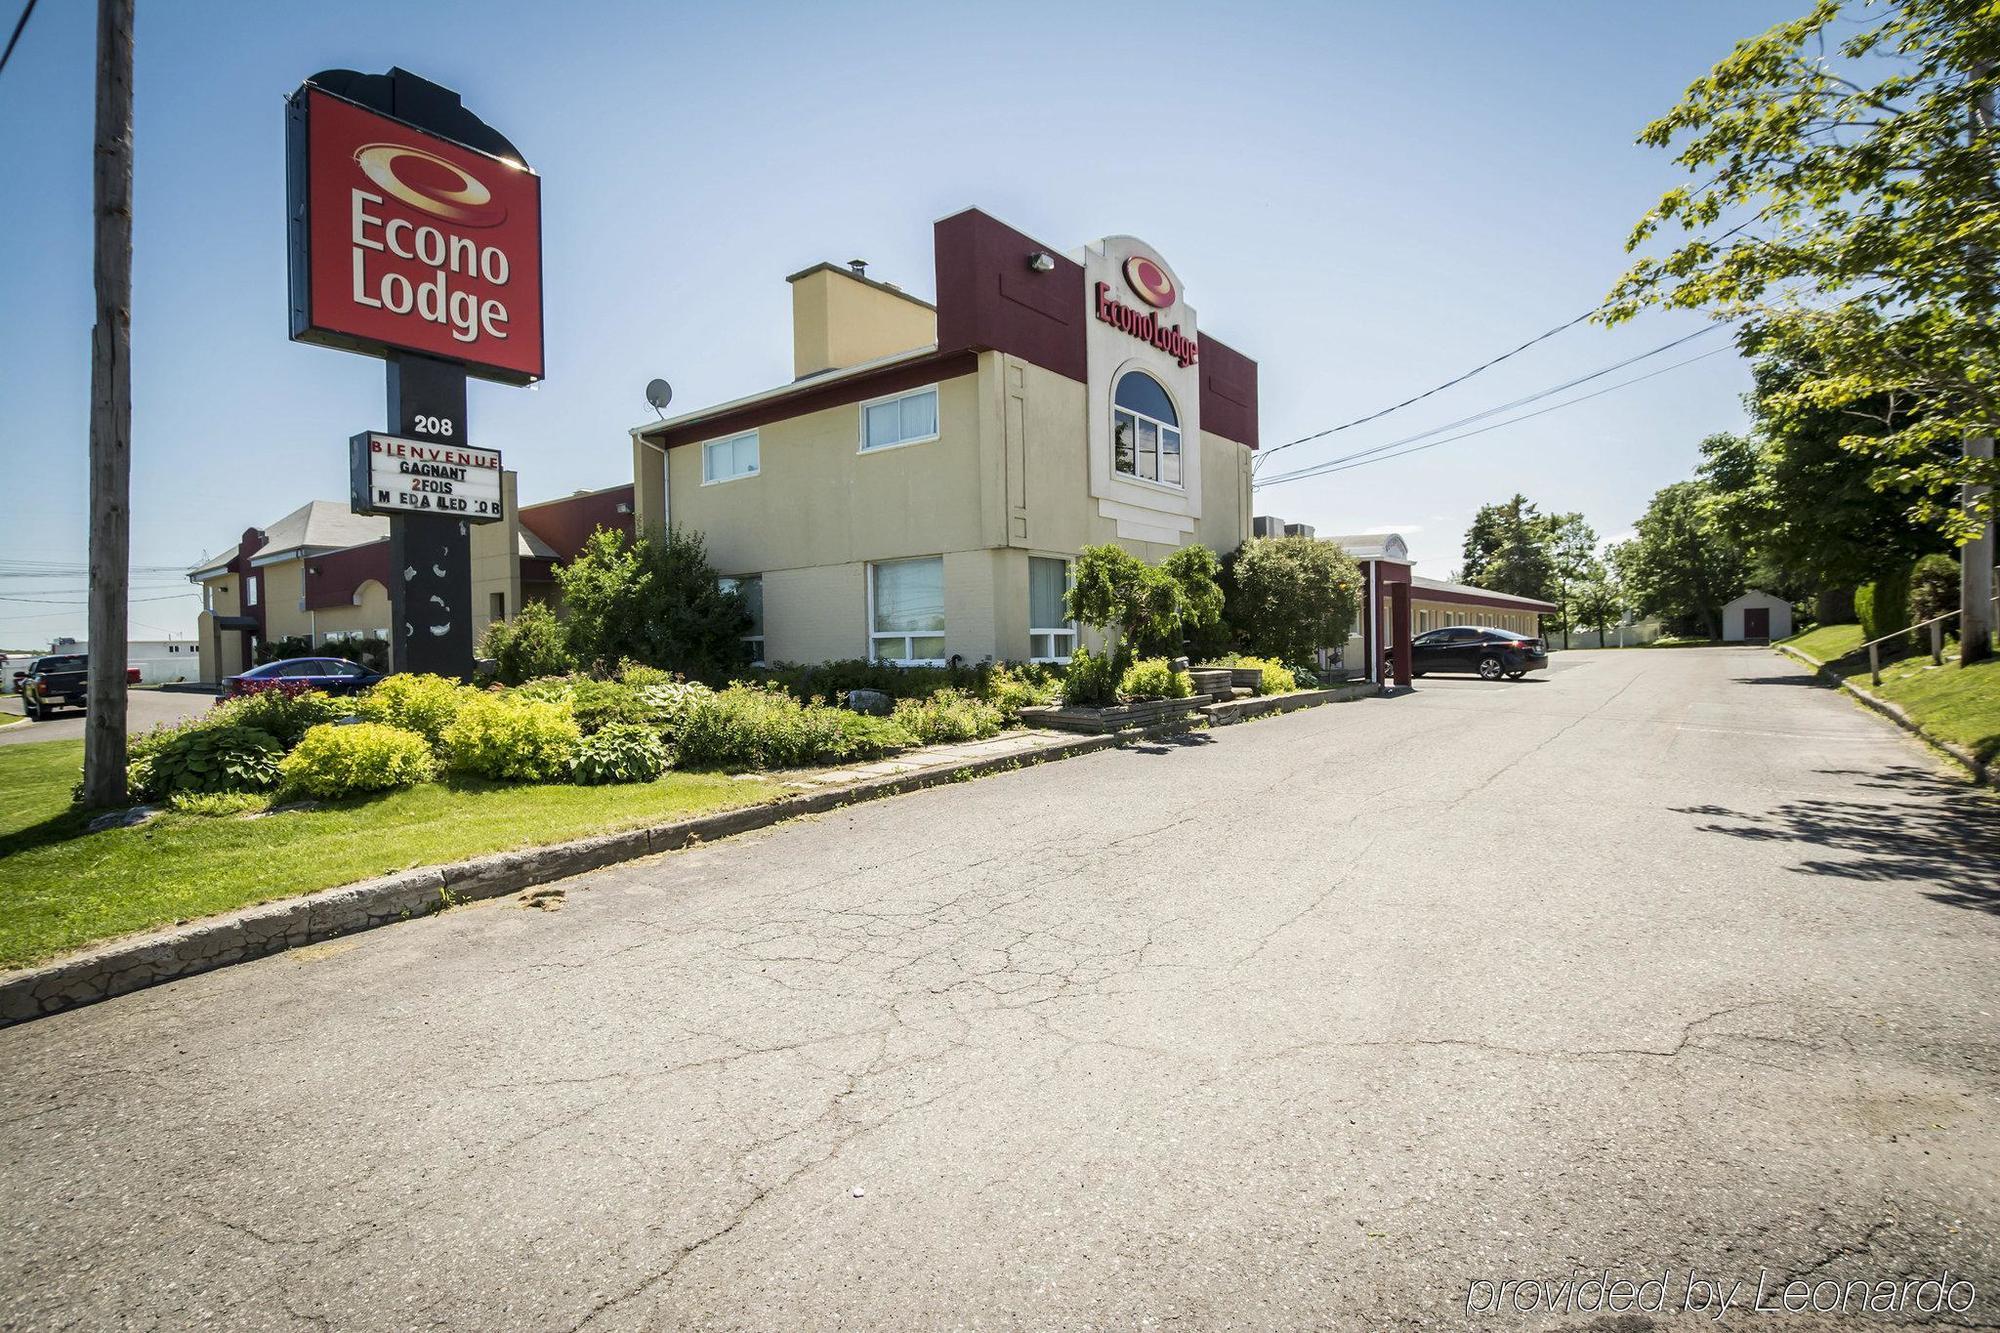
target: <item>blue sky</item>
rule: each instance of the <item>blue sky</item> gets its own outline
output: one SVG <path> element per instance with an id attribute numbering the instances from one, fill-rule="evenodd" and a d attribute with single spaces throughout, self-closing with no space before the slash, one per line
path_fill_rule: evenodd
<path id="1" fill-rule="evenodd" d="M 379 363 L 286 341 L 282 97 L 316 69 L 407 67 L 455 88 L 544 174 L 548 381 L 533 391 L 474 385 L 471 438 L 504 451 L 529 500 L 630 480 L 628 427 L 648 417 L 641 386 L 665 375 L 684 410 L 789 379 L 789 273 L 817 261 L 867 257 L 872 274 L 931 295 L 931 222 L 973 204 L 1061 249 L 1124 231 L 1157 245 L 1181 275 L 1204 329 L 1261 361 L 1263 438 L 1273 445 L 1385 406 L 1595 305 L 1622 267 L 1628 227 L 1674 178 L 1665 155 L 1634 146 L 1635 133 L 1734 41 L 1804 8 L 1804 0 L 1227 5 L 681 5 L 646 3 L 142 3 L 137 36 L 133 564 L 186 566 L 314 497 L 343 498 L 346 436 L 384 423 Z M 0 499 L 1 557 L 84 562 L 94 4 L 44 0 L 0 84 L 0 178 L 9 182 L 0 305 L 0 437 L 12 483 Z M 1392 527 L 1406 534 L 1425 574 L 1448 573 L 1473 510 L 1519 490 L 1548 508 L 1583 511 L 1606 537 L 1626 533 L 1653 490 L 1688 473 L 1704 435 L 1740 426 L 1747 370 L 1729 353 L 1537 420 L 1403 459 L 1265 490 L 1256 507 L 1329 532 Z M 1651 348 L 1702 321 L 1654 314 L 1616 332 L 1576 329 L 1423 406 L 1288 452 L 1270 470 L 1314 462 L 1477 412 Z M 81 599 L 81 577 L 0 586 L 1 646 L 30 647 L 83 626 Z M 192 631 L 197 604 L 169 575 L 136 579 L 133 635 Z"/>

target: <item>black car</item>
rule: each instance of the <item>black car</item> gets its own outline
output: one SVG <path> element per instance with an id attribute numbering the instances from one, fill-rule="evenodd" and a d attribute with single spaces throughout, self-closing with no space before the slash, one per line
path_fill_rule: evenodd
<path id="1" fill-rule="evenodd" d="M 1417 676 L 1435 672 L 1475 672 L 1485 680 L 1519 679 L 1529 671 L 1547 667 L 1548 659 L 1544 640 L 1489 627 L 1457 626 L 1434 630 L 1416 637 L 1412 642 L 1412 669 Z"/>
<path id="2" fill-rule="evenodd" d="M 34 660 L 16 683 L 25 716 L 31 720 L 46 720 L 58 707 L 85 708 L 88 683 L 88 658 L 83 653 L 45 656 Z"/>
<path id="3" fill-rule="evenodd" d="M 225 692 L 230 697 L 251 693 L 262 688 L 292 686 L 338 694 L 357 693 L 383 679 L 383 674 L 353 662 L 336 658 L 293 658 L 268 663 L 224 680 Z"/>

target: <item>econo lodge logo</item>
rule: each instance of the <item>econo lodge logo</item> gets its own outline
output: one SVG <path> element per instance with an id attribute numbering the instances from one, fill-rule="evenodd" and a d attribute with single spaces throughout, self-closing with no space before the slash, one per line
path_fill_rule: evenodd
<path id="1" fill-rule="evenodd" d="M 1146 256 L 1134 254 L 1128 258 L 1123 267 L 1124 275 L 1129 286 L 1139 298 L 1155 308 L 1163 309 L 1173 304 L 1178 295 L 1174 283 L 1159 264 Z"/>
<path id="2" fill-rule="evenodd" d="M 309 111 L 311 326 L 354 340 L 497 368 L 512 378 L 541 378 L 540 179 L 521 165 L 450 142 L 353 103 L 312 91 Z"/>

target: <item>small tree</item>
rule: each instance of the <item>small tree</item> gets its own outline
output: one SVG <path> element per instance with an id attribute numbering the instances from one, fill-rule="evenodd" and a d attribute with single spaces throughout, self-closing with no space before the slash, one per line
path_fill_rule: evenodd
<path id="1" fill-rule="evenodd" d="M 1354 622 L 1361 577 L 1357 564 L 1334 543 L 1305 537 L 1276 537 L 1249 541 L 1232 556 L 1226 581 L 1227 620 L 1244 647 L 1256 654 L 1287 663 L 1309 663 L 1318 649 L 1345 643 Z"/>
<path id="2" fill-rule="evenodd" d="M 633 540 L 603 528 L 593 533 L 577 557 L 555 574 L 569 612 L 568 630 L 571 652 L 580 663 L 610 665 L 627 659 L 719 684 L 750 660 L 744 638 L 751 626 L 750 614 L 738 594 L 722 591 L 699 534 L 675 528 Z"/>
<path id="3" fill-rule="evenodd" d="M 1150 566 L 1115 544 L 1085 546 L 1075 562 L 1072 584 L 1065 601 L 1066 615 L 1105 635 L 1107 655 L 1115 665 L 1131 643 L 1149 643 L 1176 633 L 1181 622 L 1183 603 L 1180 585 L 1163 570 Z"/>
<path id="4" fill-rule="evenodd" d="M 1575 610 L 1578 623 L 1590 626 L 1598 632 L 1600 647 L 1609 646 L 1609 629 L 1623 618 L 1623 593 L 1618 584 L 1615 572 L 1607 562 L 1593 559 L 1583 572 L 1575 588 Z"/>
<path id="5" fill-rule="evenodd" d="M 1918 560 L 1910 575 L 1908 594 L 1908 612 L 1911 624 L 1918 624 L 1956 609 L 1960 601 L 1961 575 L 1958 561 L 1949 555 L 1931 554 Z"/>
<path id="6" fill-rule="evenodd" d="M 496 674 L 502 682 L 513 686 L 540 676 L 564 674 L 571 670 L 574 664 L 568 648 L 566 629 L 549 608 L 538 601 L 523 606 L 512 621 L 496 620 L 490 623 L 480 641 L 479 655 L 494 660 Z"/>
<path id="7" fill-rule="evenodd" d="M 1161 562 L 1159 569 L 1178 588 L 1180 609 L 1177 625 L 1168 638 L 1157 645 L 1160 652 L 1172 657 L 1182 650 L 1184 641 L 1216 628 L 1222 623 L 1225 599 L 1219 580 L 1223 568 L 1214 551 L 1195 543 L 1175 551 Z"/>

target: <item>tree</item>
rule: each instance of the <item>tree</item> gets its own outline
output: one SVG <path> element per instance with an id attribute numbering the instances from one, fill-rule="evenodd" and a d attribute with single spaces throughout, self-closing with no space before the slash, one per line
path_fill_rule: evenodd
<path id="1" fill-rule="evenodd" d="M 1083 547 L 1075 563 L 1071 587 L 1066 596 L 1065 615 L 1097 630 L 1106 638 L 1107 656 L 1115 668 L 1126 639 L 1140 645 L 1172 637 L 1178 631 L 1183 611 L 1183 595 L 1176 579 L 1117 546 L 1109 543 Z"/>
<path id="2" fill-rule="evenodd" d="M 1221 564 L 1212 550 L 1200 543 L 1179 548 L 1163 560 L 1159 567 L 1162 573 L 1174 582 L 1179 592 L 1180 612 L 1173 640 L 1162 646 L 1177 654 L 1181 648 L 1180 639 L 1213 628 L 1220 623 L 1224 608 L 1224 595 L 1219 583 Z"/>
<path id="3" fill-rule="evenodd" d="M 1564 635 L 1564 648 L 1569 647 L 1569 633 L 1576 620 L 1576 591 L 1598 563 L 1596 555 L 1599 537 L 1580 513 L 1548 515 L 1543 522 L 1544 544 L 1549 563 L 1548 599 L 1554 601 L 1557 607 L 1555 622 Z"/>
<path id="4" fill-rule="evenodd" d="M 1584 570 L 1575 587 L 1575 606 L 1578 623 L 1593 627 L 1599 635 L 1599 647 L 1608 646 L 1610 628 L 1623 620 L 1625 594 L 1614 566 L 1607 560 L 1594 558 Z"/>
<path id="5" fill-rule="evenodd" d="M 540 602 L 530 602 L 522 606 L 512 621 L 496 619 L 489 624 L 479 643 L 479 656 L 493 660 L 496 677 L 508 685 L 518 685 L 536 677 L 563 674 L 573 669 L 574 663 L 569 651 L 567 630 L 548 606 Z"/>
<path id="6" fill-rule="evenodd" d="M 1748 319 L 1802 350 L 1799 380 L 1777 396 L 1780 410 L 1882 411 L 1875 428 L 1846 435 L 1841 444 L 1878 464 L 1875 482 L 1909 489 L 1915 516 L 1989 559 L 1997 464 L 1961 441 L 1990 438 L 2000 417 L 2000 332 L 1995 252 L 2000 246 L 2000 141 L 1992 103 L 2000 81 L 2000 9 L 1966 0 L 1895 0 L 1869 7 L 1850 0 L 1817 0 L 1808 14 L 1743 42 L 1690 87 L 1680 103 L 1642 132 L 1641 143 L 1669 147 L 1696 183 L 1671 188 L 1635 228 L 1627 247 L 1635 251 L 1671 228 L 1681 233 L 1668 255 L 1641 257 L 1615 287 L 1602 318 L 1615 324 L 1649 303 Z M 1962 661 L 1991 652 L 1981 633 Z"/>
<path id="7" fill-rule="evenodd" d="M 676 528 L 635 539 L 601 528 L 592 534 L 577 557 L 555 571 L 567 613 L 570 650 L 579 663 L 609 667 L 627 659 L 719 684 L 750 660 L 744 637 L 751 627 L 751 616 L 738 594 L 722 591 L 699 534 Z"/>
<path id="8" fill-rule="evenodd" d="M 1807 594 L 1846 596 L 1859 584 L 1948 544 L 1938 529 L 1913 520 L 1908 497 L 1893 487 L 1877 484 L 1880 463 L 1842 442 L 1859 434 L 1879 434 L 1893 411 L 1886 397 L 1862 403 L 1852 412 L 1795 402 L 1790 394 L 1810 374 L 1811 350 L 1788 342 L 1779 331 L 1752 328 L 1738 342 L 1753 358 L 1754 388 L 1746 403 L 1752 418 L 1751 435 L 1717 434 L 1704 441 L 1697 475 L 1712 487 L 1711 510 L 1727 536 L 1745 551 L 1754 585 L 1796 599 Z"/>
<path id="9" fill-rule="evenodd" d="M 1311 662 L 1317 649 L 1344 644 L 1355 619 L 1361 576 L 1357 563 L 1334 543 L 1305 537 L 1276 537 L 1248 541 L 1231 557 L 1225 577 L 1227 622 L 1243 646 L 1252 653 L 1288 664 Z"/>
<path id="10" fill-rule="evenodd" d="M 1706 503 L 1709 493 L 1705 483 L 1690 481 L 1671 484 L 1657 493 L 1637 525 L 1635 538 L 1617 548 L 1618 569 L 1641 612 L 1660 614 L 1680 624 L 1699 626 L 1712 641 L 1721 638 L 1721 607 L 1743 590 L 1743 554 L 1722 534 Z"/>
<path id="11" fill-rule="evenodd" d="M 1464 541 L 1459 579 L 1481 587 L 1518 596 L 1547 599 L 1552 577 L 1552 563 L 1548 545 L 1547 522 L 1532 503 L 1518 493 L 1506 503 L 1482 506 L 1475 516 Z"/>

